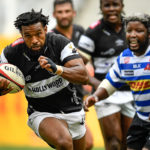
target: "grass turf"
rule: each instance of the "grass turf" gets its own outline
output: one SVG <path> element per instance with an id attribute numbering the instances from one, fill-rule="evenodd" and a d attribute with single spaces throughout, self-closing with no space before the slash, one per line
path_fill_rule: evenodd
<path id="1" fill-rule="evenodd" d="M 37 147 L 39 148 L 33 147 L 35 148 L 27 147 L 0 147 L 0 150 L 55 150 L 51 148 L 41 148 Z M 91 150 L 105 150 L 102 148 L 94 148 Z"/>

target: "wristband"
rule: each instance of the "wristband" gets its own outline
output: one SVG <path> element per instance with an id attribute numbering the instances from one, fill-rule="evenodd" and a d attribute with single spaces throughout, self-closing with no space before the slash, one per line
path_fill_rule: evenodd
<path id="1" fill-rule="evenodd" d="M 104 79 L 100 84 L 98 87 L 99 88 L 104 88 L 107 92 L 109 96 L 114 93 L 117 89 L 113 86 L 111 84 L 107 79 Z"/>
<path id="2" fill-rule="evenodd" d="M 57 70 L 56 64 L 49 58 L 47 58 L 45 59 L 49 62 L 47 63 L 51 65 L 50 70 L 51 72 L 55 73 Z"/>
<path id="3" fill-rule="evenodd" d="M 56 65 L 57 70 L 56 70 L 55 74 L 60 75 L 63 73 L 63 67 L 58 65 Z"/>
<path id="4" fill-rule="evenodd" d="M 47 63 L 51 65 L 51 67 L 47 69 L 50 70 L 48 71 L 55 73 L 53 74 L 61 75 L 63 72 L 63 67 L 55 64 L 50 58 L 46 58 L 46 60 L 49 62 Z"/>
<path id="5" fill-rule="evenodd" d="M 98 96 L 94 95 L 92 95 L 98 103 L 99 99 Z"/>

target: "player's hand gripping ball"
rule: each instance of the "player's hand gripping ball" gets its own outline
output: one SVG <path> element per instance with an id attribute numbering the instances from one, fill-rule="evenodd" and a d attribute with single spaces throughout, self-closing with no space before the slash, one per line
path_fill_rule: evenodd
<path id="1" fill-rule="evenodd" d="M 16 66 L 8 63 L 1 63 L 0 66 L 0 79 L 6 79 L 11 83 L 8 86 L 8 88 L 11 87 L 14 89 L 9 92 L 10 93 L 16 93 L 20 91 L 24 88 L 25 84 L 25 81 L 24 76 L 20 69 Z"/>

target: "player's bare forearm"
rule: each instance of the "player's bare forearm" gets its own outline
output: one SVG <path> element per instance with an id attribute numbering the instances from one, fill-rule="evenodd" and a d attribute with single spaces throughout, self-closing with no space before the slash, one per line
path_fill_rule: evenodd
<path id="1" fill-rule="evenodd" d="M 109 96 L 106 90 L 107 89 L 101 88 L 97 88 L 97 89 L 92 95 L 88 96 L 84 102 L 84 107 L 85 111 L 88 111 L 88 107 L 90 107 L 94 105 L 95 103 L 108 97 Z"/>
<path id="2" fill-rule="evenodd" d="M 95 91 L 97 89 L 101 81 L 100 81 L 94 77 L 91 77 L 89 74 L 89 80 L 88 84 L 94 87 Z"/>
<path id="3" fill-rule="evenodd" d="M 81 58 L 77 59 L 75 59 L 68 62 L 64 65 L 63 70 L 63 74 L 61 76 L 69 81 L 73 83 L 86 84 L 88 83 L 88 79 L 89 79 L 88 75 L 87 70 Z"/>
<path id="4" fill-rule="evenodd" d="M 38 60 L 40 64 L 41 68 L 45 69 L 55 74 L 57 74 L 61 76 L 65 79 L 69 81 L 69 82 L 83 84 L 87 84 L 88 82 L 88 75 L 87 70 L 84 64 L 82 59 L 80 58 L 74 59 L 67 62 L 66 62 L 64 66 L 61 66 L 54 63 L 51 59 L 44 56 L 40 56 Z"/>
<path id="5" fill-rule="evenodd" d="M 95 95 L 98 97 L 99 100 L 107 99 L 105 98 L 109 97 L 108 93 L 105 88 L 97 88 L 97 90 L 92 94 Z"/>

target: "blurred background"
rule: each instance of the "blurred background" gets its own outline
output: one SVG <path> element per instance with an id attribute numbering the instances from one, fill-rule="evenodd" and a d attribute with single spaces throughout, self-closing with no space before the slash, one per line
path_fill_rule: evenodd
<path id="1" fill-rule="evenodd" d="M 9 94 L 5 96 L 0 96 L 0 147 L 11 146 L 18 146 L 23 147 L 21 146 L 38 147 L 49 147 L 45 143 L 36 136 L 29 128 L 26 123 L 27 121 L 27 115 L 26 111 L 27 105 L 23 92 L 20 92 L 16 94 Z M 15 29 L 14 25 L 14 21 L 18 15 L 24 12 L 29 11 L 33 8 L 38 11 L 42 8 L 44 14 L 50 16 L 50 21 L 48 27 L 50 31 L 55 25 L 55 20 L 52 15 L 53 9 L 53 0 L 0 0 L 0 53 L 2 49 L 16 39 L 19 35 L 18 30 Z M 75 10 L 77 11 L 77 15 L 75 18 L 74 23 L 82 25 L 86 29 L 89 25 L 97 20 L 101 17 L 99 6 L 99 0 L 73 0 L 74 2 Z M 103 140 L 100 129 L 99 129 L 95 111 L 92 106 L 87 114 L 87 122 L 92 132 L 94 139 L 94 147 L 103 147 L 104 145 Z M 150 14 L 150 10 L 149 8 L 150 4 L 150 0 L 124 0 L 125 7 L 124 8 L 126 15 L 130 15 L 131 13 L 138 12 L 144 12 Z"/>
<path id="2" fill-rule="evenodd" d="M 52 18 L 53 6 L 53 0 L 0 0 L 0 34 L 11 35 L 15 34 L 18 32 L 17 31 L 13 25 L 13 23 L 15 19 L 19 14 L 24 12 L 29 11 L 33 8 L 38 11 L 42 8 L 45 15 L 49 15 L 50 17 L 49 27 L 50 29 L 55 26 L 55 21 L 53 17 Z M 99 1 L 100 0 L 72 0 L 74 1 L 74 5 L 77 12 L 77 15 L 75 19 L 75 22 L 82 25 L 86 28 L 94 21 L 95 21 L 100 18 Z M 125 12 L 127 15 L 137 11 L 139 12 L 143 12 L 150 13 L 150 11 L 149 7 L 150 1 L 148 0 L 124 0 L 125 7 L 124 8 Z"/>

